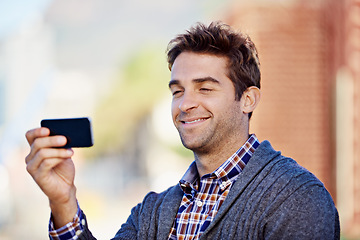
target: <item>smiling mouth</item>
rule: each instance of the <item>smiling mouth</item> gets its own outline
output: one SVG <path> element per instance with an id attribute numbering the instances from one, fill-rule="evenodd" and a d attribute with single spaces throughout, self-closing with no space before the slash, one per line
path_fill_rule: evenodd
<path id="1" fill-rule="evenodd" d="M 185 124 L 190 124 L 198 122 L 204 121 L 207 119 L 205 118 L 201 118 L 199 119 L 198 119 L 190 121 L 180 121 Z"/>

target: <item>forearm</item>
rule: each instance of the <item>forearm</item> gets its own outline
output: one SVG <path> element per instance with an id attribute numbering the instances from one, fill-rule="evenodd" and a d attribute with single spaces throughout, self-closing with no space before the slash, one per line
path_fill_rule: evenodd
<path id="1" fill-rule="evenodd" d="M 74 186 L 69 197 L 69 198 L 64 201 L 49 201 L 53 219 L 54 226 L 56 229 L 61 227 L 72 221 L 74 217 L 78 210 L 78 206 L 76 198 L 76 190 L 75 186 Z"/>

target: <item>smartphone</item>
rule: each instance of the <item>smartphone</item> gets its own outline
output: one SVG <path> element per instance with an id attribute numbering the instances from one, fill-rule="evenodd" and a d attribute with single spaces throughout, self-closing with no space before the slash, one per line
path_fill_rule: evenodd
<path id="1" fill-rule="evenodd" d="M 89 118 L 84 117 L 82 118 L 73 118 L 51 119 L 45 119 L 41 121 L 41 127 L 47 127 L 50 131 L 50 136 L 59 135 L 65 136 L 67 139 L 67 144 L 60 148 L 72 148 L 89 147 L 93 146 L 92 130 L 91 126 L 91 122 Z"/>

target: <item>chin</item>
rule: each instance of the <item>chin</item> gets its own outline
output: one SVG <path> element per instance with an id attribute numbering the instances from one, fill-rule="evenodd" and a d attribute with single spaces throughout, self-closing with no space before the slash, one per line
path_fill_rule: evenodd
<path id="1" fill-rule="evenodd" d="M 199 146 L 196 144 L 189 141 L 187 141 L 182 138 L 181 137 L 181 141 L 184 147 L 188 149 L 193 151 L 194 150 L 198 148 Z"/>
<path id="2" fill-rule="evenodd" d="M 197 154 L 204 154 L 210 152 L 211 149 L 210 149 L 202 144 L 196 143 L 192 143 L 188 141 L 184 141 L 182 138 L 181 141 L 184 147 L 192 151 Z"/>

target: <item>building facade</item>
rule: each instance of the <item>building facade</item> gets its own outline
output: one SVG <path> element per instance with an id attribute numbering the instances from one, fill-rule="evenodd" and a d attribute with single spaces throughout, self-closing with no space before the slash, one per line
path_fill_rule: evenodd
<path id="1" fill-rule="evenodd" d="M 334 199 L 340 214 L 342 233 L 346 238 L 360 238 L 360 107 L 360 0 L 318 0 L 270 1 L 257 0 L 255 1 L 234 1 L 225 18 L 228 23 L 249 34 L 257 45 L 260 57 L 262 76 L 262 99 L 251 123 L 251 129 L 262 140 L 267 139 L 271 141 L 275 149 L 281 150 L 283 154 L 292 157 L 302 165 L 314 173 L 325 185 Z"/>

